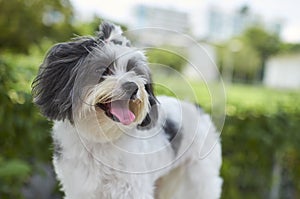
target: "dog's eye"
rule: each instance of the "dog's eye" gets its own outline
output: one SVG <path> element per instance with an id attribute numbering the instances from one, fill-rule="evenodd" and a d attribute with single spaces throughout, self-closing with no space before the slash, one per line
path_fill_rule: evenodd
<path id="1" fill-rule="evenodd" d="M 107 67 L 105 71 L 103 72 L 102 76 L 106 76 L 111 75 L 113 74 L 112 69 L 111 71 L 110 67 Z"/>
<path id="2" fill-rule="evenodd" d="M 113 72 L 110 68 L 109 65 L 108 68 L 107 66 L 105 70 L 101 75 L 101 79 L 100 77 L 99 82 L 103 81 L 105 78 L 105 76 L 109 76 L 113 74 Z"/>
<path id="3" fill-rule="evenodd" d="M 126 70 L 129 71 L 135 70 L 133 69 L 136 68 L 136 66 L 134 65 L 127 65 L 127 66 Z"/>

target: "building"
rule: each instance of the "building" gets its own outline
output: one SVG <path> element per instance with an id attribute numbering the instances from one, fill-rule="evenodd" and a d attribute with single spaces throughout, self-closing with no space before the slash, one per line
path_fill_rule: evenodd
<path id="1" fill-rule="evenodd" d="M 170 30 L 179 32 L 184 33 L 188 32 L 189 28 L 189 21 L 188 14 L 185 12 L 180 11 L 176 10 L 150 6 L 146 5 L 137 5 L 134 9 L 134 13 L 136 21 L 135 20 L 134 26 L 135 28 L 139 28 L 152 27 L 170 29 Z"/>
<path id="2" fill-rule="evenodd" d="M 189 36 L 190 28 L 188 13 L 170 9 L 147 6 L 148 5 L 139 5 L 134 8 L 135 17 L 136 21 L 131 28 L 132 30 L 128 36 L 130 40 L 135 42 L 135 46 L 155 48 L 160 48 L 169 49 L 179 56 L 183 56 L 186 61 L 186 65 L 183 74 L 190 78 L 197 79 L 208 82 L 217 80 L 219 74 L 215 65 L 216 56 L 214 47 L 204 42 L 199 43 Z"/>
<path id="3" fill-rule="evenodd" d="M 221 42 L 230 39 L 235 36 L 239 35 L 249 27 L 258 25 L 263 23 L 260 17 L 256 14 L 252 13 L 248 6 L 243 6 L 240 8 L 231 12 L 227 10 L 224 10 L 216 6 L 210 6 L 208 13 L 208 27 L 207 40 L 214 42 Z M 266 29 L 279 35 L 281 31 L 281 25 L 282 21 L 278 20 L 274 20 L 272 21 L 268 21 L 264 26 Z"/>
<path id="4" fill-rule="evenodd" d="M 263 82 L 266 86 L 271 87 L 277 88 L 296 89 L 300 89 L 300 53 L 296 53 L 294 54 L 280 55 L 273 57 L 268 60 L 266 64 L 266 68 L 264 77 Z"/>

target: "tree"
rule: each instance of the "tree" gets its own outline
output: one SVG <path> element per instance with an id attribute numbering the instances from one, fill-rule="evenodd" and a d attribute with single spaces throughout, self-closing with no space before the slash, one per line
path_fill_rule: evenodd
<path id="1" fill-rule="evenodd" d="M 281 44 L 279 36 L 276 34 L 270 33 L 260 27 L 251 27 L 244 32 L 243 36 L 248 45 L 252 47 L 258 54 L 261 60 L 261 67 L 258 76 L 259 80 L 263 80 L 262 79 L 264 75 L 265 65 L 268 58 L 272 55 L 276 54 L 280 49 L 280 44 Z"/>
<path id="2" fill-rule="evenodd" d="M 217 50 L 218 56 L 218 64 L 220 68 L 222 75 L 225 81 L 230 82 L 235 82 L 252 83 L 255 79 L 255 77 L 260 67 L 261 61 L 260 63 L 260 58 L 257 52 L 250 46 L 244 40 L 242 37 L 235 37 L 222 44 L 218 46 Z"/>
<path id="3" fill-rule="evenodd" d="M 36 0 L 32 1 L 28 0 L 0 0 L 0 50 L 11 50 L 15 52 L 28 52 L 29 46 L 33 43 L 38 43 L 45 37 L 58 42 L 70 37 L 73 33 L 71 22 L 73 18 L 73 9 L 69 1 L 70 0 Z"/>

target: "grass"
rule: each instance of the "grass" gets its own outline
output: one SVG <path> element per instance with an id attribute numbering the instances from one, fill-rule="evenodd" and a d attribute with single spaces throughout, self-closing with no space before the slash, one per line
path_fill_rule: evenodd
<path id="1" fill-rule="evenodd" d="M 164 76 L 160 75 L 156 78 L 154 78 L 154 85 L 156 93 L 162 95 L 170 95 L 181 99 L 199 103 L 207 110 L 211 109 L 212 105 L 222 104 L 226 99 L 226 114 L 231 115 L 237 112 L 242 112 L 246 113 L 271 115 L 280 111 L 299 112 L 300 106 L 300 92 L 296 90 L 282 90 L 265 87 L 261 85 L 257 85 L 255 86 L 251 85 L 233 84 L 224 86 L 220 84 L 213 83 L 205 84 L 204 82 L 200 82 L 177 76 Z"/>

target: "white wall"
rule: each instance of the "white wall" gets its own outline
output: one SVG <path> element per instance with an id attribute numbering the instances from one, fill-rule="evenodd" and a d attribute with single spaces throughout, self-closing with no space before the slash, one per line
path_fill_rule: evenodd
<path id="1" fill-rule="evenodd" d="M 269 60 L 266 64 L 266 69 L 264 79 L 264 84 L 267 86 L 279 88 L 299 88 L 300 90 L 300 54 L 295 54 L 291 55 L 283 55 L 274 57 L 270 59 Z"/>

